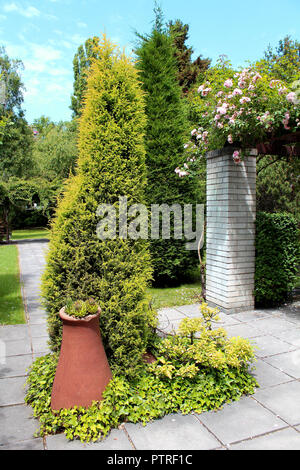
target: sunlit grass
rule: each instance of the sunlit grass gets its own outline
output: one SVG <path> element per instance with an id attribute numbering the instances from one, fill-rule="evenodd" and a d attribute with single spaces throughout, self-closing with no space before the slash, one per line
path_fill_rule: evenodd
<path id="1" fill-rule="evenodd" d="M 199 281 L 195 283 L 187 284 L 183 284 L 177 287 L 161 288 L 149 288 L 148 291 L 151 295 L 153 308 L 158 309 L 162 308 L 178 306 L 183 305 L 192 304 L 197 302 L 201 293 L 201 286 Z"/>
<path id="2" fill-rule="evenodd" d="M 38 239 L 49 238 L 49 232 L 50 231 L 45 228 L 34 228 L 30 229 L 26 228 L 28 229 L 23 229 L 13 230 L 12 233 L 11 239 L 13 240 L 34 239 Z"/>
<path id="3" fill-rule="evenodd" d="M 18 251 L 16 246 L 12 245 L 4 245 L 0 247 L 0 324 L 7 325 L 25 323 L 25 315 L 21 292 L 19 272 Z"/>

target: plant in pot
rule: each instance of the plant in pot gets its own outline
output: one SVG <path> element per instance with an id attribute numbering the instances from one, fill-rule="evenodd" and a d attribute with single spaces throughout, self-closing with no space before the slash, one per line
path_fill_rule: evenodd
<path id="1" fill-rule="evenodd" d="M 63 323 L 63 335 L 59 359 L 52 390 L 51 403 L 51 408 L 53 411 L 76 406 L 89 407 L 93 401 L 98 401 L 102 400 L 102 393 L 112 377 L 110 368 L 102 342 L 99 324 L 99 320 L 101 309 L 94 299 L 91 298 L 85 301 L 79 300 L 73 302 L 69 299 L 66 305 L 60 310 L 59 315 Z"/>

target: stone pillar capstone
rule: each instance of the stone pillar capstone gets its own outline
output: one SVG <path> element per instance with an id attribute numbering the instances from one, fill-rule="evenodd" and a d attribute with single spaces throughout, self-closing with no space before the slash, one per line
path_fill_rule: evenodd
<path id="1" fill-rule="evenodd" d="M 234 313 L 254 309 L 254 302 L 255 242 L 256 194 L 256 163 L 257 149 L 248 150 L 243 160 L 236 165 L 232 157 L 234 149 L 225 146 L 225 148 L 207 153 L 207 204 L 206 225 L 207 229 L 206 246 L 206 298 L 209 305 L 218 306 L 224 313 Z"/>

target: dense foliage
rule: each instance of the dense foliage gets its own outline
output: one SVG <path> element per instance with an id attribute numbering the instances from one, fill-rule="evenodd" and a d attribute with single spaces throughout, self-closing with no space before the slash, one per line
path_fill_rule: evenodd
<path id="1" fill-rule="evenodd" d="M 143 140 L 145 121 L 143 94 L 138 83 L 137 72 L 130 59 L 120 54 L 104 37 L 99 46 L 98 52 L 99 58 L 95 63 L 89 76 L 85 106 L 79 124 L 79 155 L 77 173 L 67 183 L 63 198 L 60 203 L 53 223 L 49 250 L 42 288 L 48 315 L 48 323 L 52 349 L 58 350 L 61 340 L 61 324 L 58 314 L 68 299 L 85 300 L 91 296 L 98 302 L 102 310 L 100 321 L 102 336 L 112 370 L 127 375 L 135 375 L 142 364 L 142 359 L 155 321 L 154 312 L 149 311 L 145 292 L 151 273 L 149 250 L 145 240 L 118 237 L 99 239 L 96 233 L 99 216 L 96 211 L 101 203 L 110 204 L 118 210 L 120 196 L 127 195 L 128 206 L 144 202 L 145 176 L 145 153 Z"/>
<path id="2" fill-rule="evenodd" d="M 172 37 L 165 31 L 158 11 L 155 25 L 149 37 L 140 37 L 140 43 L 136 53 L 138 58 L 137 65 L 141 82 L 146 95 L 146 107 L 147 123 L 145 139 L 146 151 L 146 162 L 148 174 L 148 180 L 146 190 L 146 198 L 148 206 L 166 204 L 170 206 L 175 203 L 181 205 L 190 203 L 195 204 L 197 200 L 196 192 L 197 182 L 189 180 L 181 180 L 175 176 L 174 168 L 184 163 L 183 146 L 189 126 L 187 119 L 186 108 L 181 96 L 181 89 L 176 78 L 177 68 Z M 186 271 L 197 263 L 197 253 L 186 250 L 185 239 L 176 239 L 171 232 L 171 239 L 151 239 L 150 248 L 154 271 L 154 279 L 156 284 L 163 285 L 178 281 Z"/>
<path id="3" fill-rule="evenodd" d="M 180 326 L 180 334 L 163 339 L 158 338 L 154 351 L 158 360 L 150 365 L 145 364 L 138 377 L 134 381 L 115 375 L 103 393 L 104 401 L 94 403 L 90 408 L 86 409 L 76 407 L 53 414 L 50 407 L 51 393 L 57 362 L 57 355 L 49 355 L 37 359 L 32 365 L 28 380 L 28 389 L 26 400 L 33 407 L 35 416 L 41 421 L 39 435 L 51 434 L 64 431 L 68 439 L 78 439 L 82 441 L 97 440 L 107 435 L 110 430 L 125 422 L 140 423 L 144 424 L 153 419 L 162 417 L 167 414 L 179 412 L 186 414 L 193 411 L 199 413 L 210 410 L 216 410 L 232 400 L 237 400 L 244 394 L 253 394 L 258 383 L 247 370 L 254 358 L 253 349 L 249 341 L 238 338 L 228 338 L 225 331 L 221 328 L 213 329 L 212 325 L 217 319 L 216 312 L 202 304 L 201 309 L 202 317 L 183 321 Z"/>
<path id="4" fill-rule="evenodd" d="M 281 40 L 275 50 L 270 45 L 265 52 L 264 57 L 257 63 L 272 76 L 277 79 L 283 80 L 290 84 L 297 79 L 299 80 L 300 62 L 300 42 L 296 40 L 292 40 L 290 36 L 286 36 Z"/>
<path id="5" fill-rule="evenodd" d="M 258 305 L 275 305 L 282 302 L 287 299 L 289 293 L 295 285 L 296 278 L 299 261 L 299 231 L 296 219 L 291 214 L 277 213 L 265 213 L 261 212 L 257 214 L 256 225 L 256 259 L 255 282 L 255 298 Z"/>

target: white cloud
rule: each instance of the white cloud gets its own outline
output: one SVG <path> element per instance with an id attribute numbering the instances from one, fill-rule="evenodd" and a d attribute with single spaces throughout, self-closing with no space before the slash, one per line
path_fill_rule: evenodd
<path id="1" fill-rule="evenodd" d="M 45 62 L 54 61 L 61 58 L 61 51 L 50 46 L 45 46 L 34 43 L 30 43 L 33 55 L 34 58 L 41 61 L 41 62 Z"/>
<path id="2" fill-rule="evenodd" d="M 23 16 L 28 18 L 40 16 L 40 11 L 36 8 L 32 6 L 28 6 L 25 8 L 13 2 L 14 3 L 9 3 L 5 4 L 3 8 L 5 12 L 16 12 Z"/>
<path id="3" fill-rule="evenodd" d="M 67 75 L 69 75 L 71 72 L 72 71 L 68 69 L 63 67 L 58 67 L 60 68 L 53 68 L 49 70 L 49 74 L 53 76 L 56 76 L 61 77 Z"/>
<path id="4" fill-rule="evenodd" d="M 87 26 L 87 24 L 83 22 L 77 22 L 77 26 L 80 28 L 86 28 Z"/>

